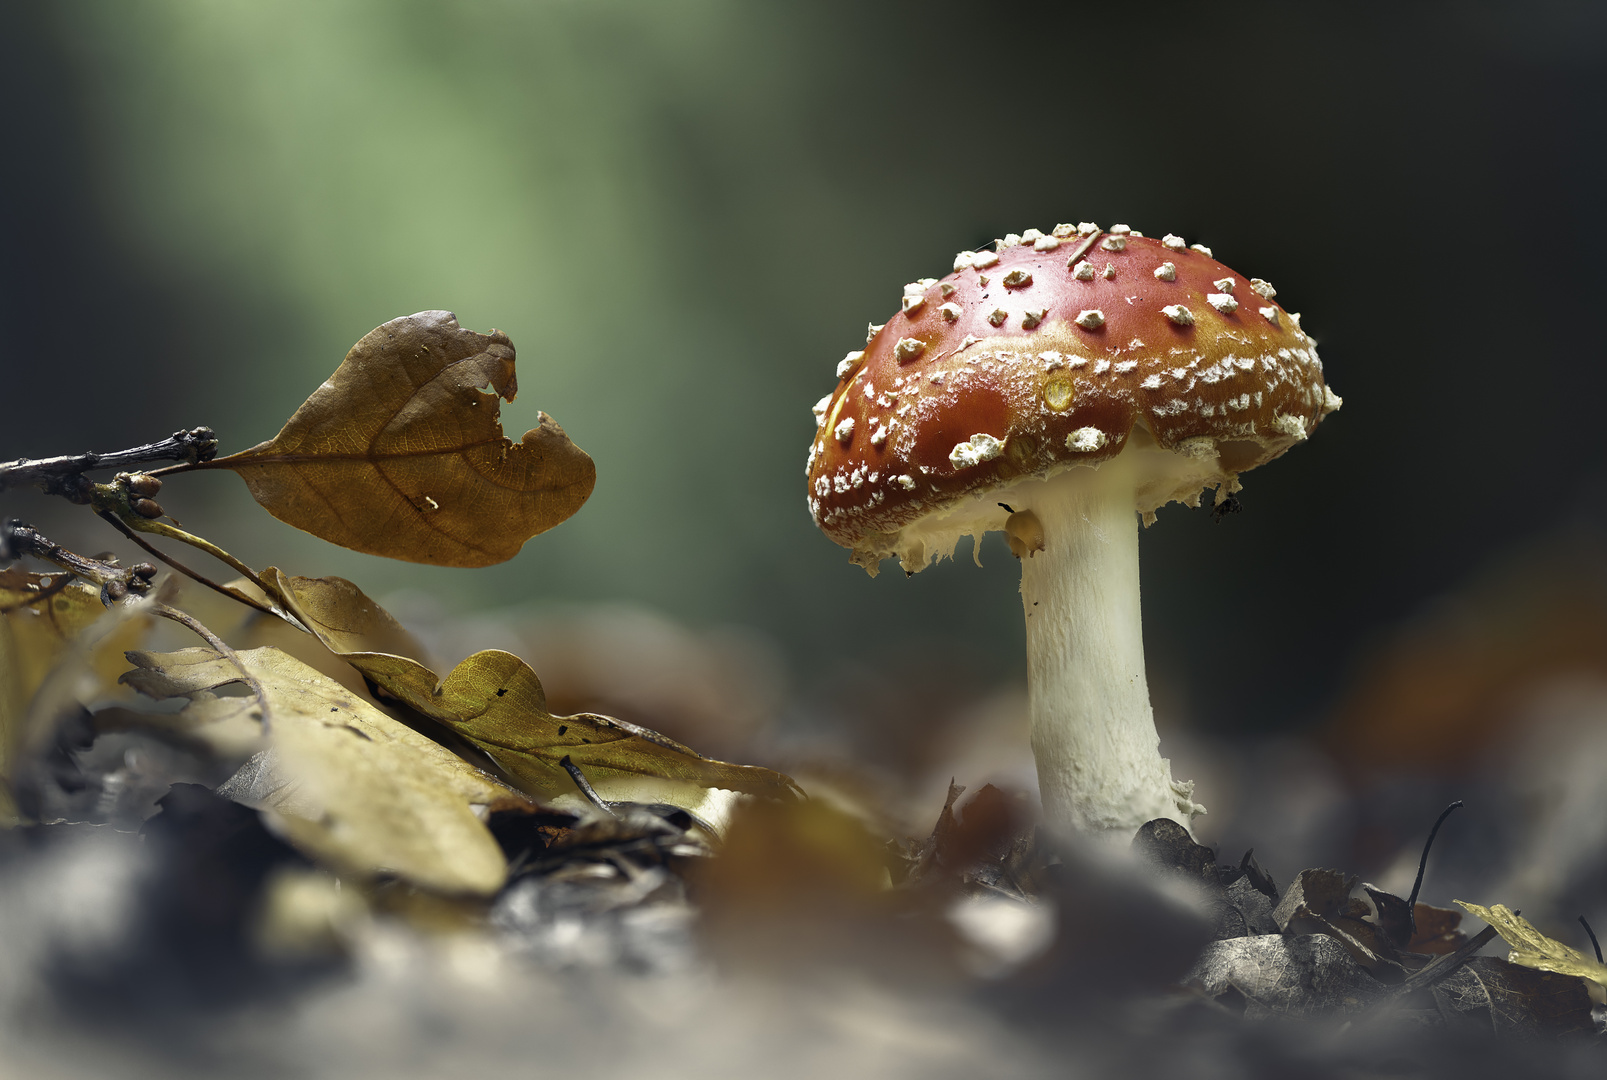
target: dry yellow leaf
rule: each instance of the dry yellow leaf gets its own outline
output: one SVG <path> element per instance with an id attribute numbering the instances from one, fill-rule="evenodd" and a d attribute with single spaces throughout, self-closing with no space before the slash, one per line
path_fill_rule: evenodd
<path id="1" fill-rule="evenodd" d="M 530 805 L 528 800 L 431 740 L 395 720 L 339 684 L 274 648 L 239 651 L 239 661 L 262 686 L 272 716 L 271 747 L 219 791 L 264 811 L 291 843 L 332 868 L 357 875 L 392 873 L 422 887 L 448 893 L 493 894 L 506 879 L 503 853 L 480 818 L 490 810 Z M 211 649 L 197 648 L 162 654 L 131 651 L 127 657 L 137 666 L 123 680 L 153 698 L 188 697 L 197 725 L 236 715 L 243 699 L 218 696 L 219 688 L 243 682 L 240 669 L 231 659 Z"/>
<path id="2" fill-rule="evenodd" d="M 196 466 L 233 469 L 245 480 L 254 498 L 279 519 L 346 548 L 413 562 L 466 567 L 490 566 L 512 558 L 529 538 L 564 521 L 583 505 L 596 482 L 593 463 L 545 413 L 517 444 L 502 434 L 499 397 L 512 402 L 517 391 L 512 344 L 499 330 L 484 335 L 461 328 L 451 312 L 428 311 L 390 321 L 362 337 L 333 375 L 301 406 L 275 438 L 250 449 Z"/>
<path id="3" fill-rule="evenodd" d="M 1455 900 L 1457 904 L 1492 926 L 1512 949 L 1507 958 L 1509 962 L 1534 969 L 1583 978 L 1607 991 L 1607 966 L 1541 933 L 1525 919 L 1504 905 L 1499 904 L 1486 908 L 1476 904 Z"/>
<path id="4" fill-rule="evenodd" d="M 516 655 L 491 649 L 469 656 L 443 679 L 413 657 L 374 649 L 375 643 L 398 642 L 399 624 L 345 580 L 291 577 L 275 570 L 263 576 L 278 601 L 387 696 L 443 724 L 483 750 L 530 795 L 544 798 L 574 790 L 574 782 L 559 762 L 566 756 L 595 782 L 621 776 L 650 777 L 777 798 L 792 798 L 798 790 L 790 778 L 772 770 L 709 759 L 658 732 L 597 713 L 555 717 L 549 709 L 537 674 Z"/>
<path id="5" fill-rule="evenodd" d="M 16 822 L 18 812 L 8 783 L 30 737 L 27 729 L 31 701 L 83 631 L 107 614 L 98 589 L 63 573 L 37 574 L 10 567 L 0 571 L 0 825 Z M 95 648 L 72 661 L 85 666 L 82 674 L 97 685 L 114 683 L 121 668 L 121 650 L 135 644 L 144 627 L 143 618 L 110 618 L 107 629 L 117 631 L 116 648 Z M 115 667 L 101 667 L 107 655 L 115 657 Z"/>

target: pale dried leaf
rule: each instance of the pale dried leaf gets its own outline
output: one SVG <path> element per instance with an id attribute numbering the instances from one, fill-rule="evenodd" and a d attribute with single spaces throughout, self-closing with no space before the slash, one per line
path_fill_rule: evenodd
<path id="1" fill-rule="evenodd" d="M 344 872 L 365 875 L 390 873 L 435 891 L 486 895 L 496 891 L 507 877 L 503 855 L 476 811 L 527 804 L 528 800 L 316 671 L 273 648 L 238 652 L 239 660 L 264 689 L 272 716 L 272 755 L 254 760 L 259 776 L 248 801 L 267 813 L 292 842 L 312 856 Z M 218 688 L 243 681 L 234 661 L 212 650 L 199 648 L 164 654 L 132 652 L 128 658 L 138 666 L 124 680 L 151 697 L 190 696 L 202 722 L 236 714 L 215 695 Z"/>

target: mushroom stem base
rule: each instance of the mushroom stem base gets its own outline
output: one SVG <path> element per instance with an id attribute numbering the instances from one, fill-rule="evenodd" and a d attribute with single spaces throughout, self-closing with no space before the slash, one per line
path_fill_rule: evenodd
<path id="1" fill-rule="evenodd" d="M 1097 470 L 1073 469 L 1040 483 L 1027 483 L 1010 492 L 1016 509 L 1031 509 L 1043 525 L 1044 549 L 1022 560 L 1022 598 L 1026 617 L 1031 737 L 1046 817 L 1052 826 L 1083 832 L 1121 830 L 1129 834 L 1148 821 L 1165 816 L 1188 826 L 1192 816 L 1205 810 L 1191 799 L 1193 784 L 1173 781 L 1168 760 L 1161 757 L 1145 677 L 1139 582 L 1137 519 L 1132 468 L 1116 458 Z"/>

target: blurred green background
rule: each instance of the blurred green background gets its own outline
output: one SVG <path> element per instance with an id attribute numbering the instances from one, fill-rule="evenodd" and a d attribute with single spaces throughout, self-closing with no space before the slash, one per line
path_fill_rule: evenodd
<path id="1" fill-rule="evenodd" d="M 1375 635 L 1499 553 L 1556 530 L 1595 528 L 1606 480 L 1598 412 L 1607 384 L 1601 346 L 1604 6 L 1595 3 L 1287 4 L 1010 4 L 620 0 L 459 3 L 107 1 L 11 6 L 0 58 L 5 107 L 0 459 L 125 446 L 204 422 L 234 451 L 269 437 L 365 331 L 402 313 L 448 307 L 471 329 L 503 328 L 519 348 L 520 398 L 503 416 L 515 437 L 545 409 L 597 460 L 599 484 L 581 513 L 498 569 L 436 571 L 343 552 L 270 519 L 230 474 L 184 478 L 163 492 L 168 511 L 253 564 L 353 578 L 373 595 L 422 590 L 460 612 L 531 602 L 629 601 L 695 626 L 741 625 L 777 641 L 797 686 L 859 672 L 977 687 L 1024 677 L 1016 568 L 1001 542 L 918 576 L 868 579 L 810 524 L 802 480 L 813 403 L 833 385 L 835 362 L 895 309 L 903 282 L 947 272 L 954 252 L 1011 231 L 1084 220 L 1185 235 L 1243 273 L 1270 279 L 1315 336 L 1344 409 L 1290 455 L 1247 478 L 1244 513 L 1215 525 L 1206 512 L 1171 507 L 1144 537 L 1145 610 L 1157 704 L 1164 721 L 1217 731 L 1293 726 L 1321 717 Z M 114 540 L 87 517 L 22 494 L 5 508 L 88 550 Z"/>

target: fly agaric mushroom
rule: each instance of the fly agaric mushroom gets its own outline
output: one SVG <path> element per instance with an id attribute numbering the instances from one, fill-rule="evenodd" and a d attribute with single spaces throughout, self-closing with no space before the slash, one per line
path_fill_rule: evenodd
<path id="1" fill-rule="evenodd" d="M 808 458 L 809 507 L 819 527 L 874 576 L 882 559 L 895 556 L 909 574 L 953 553 L 959 537 L 1003 529 L 1022 566 L 1021 591 L 1027 627 L 1031 738 L 1047 818 L 1056 825 L 1082 831 L 1127 830 L 1162 816 L 1185 824 L 1203 810 L 1161 757 L 1144 675 L 1136 523 L 1172 500 L 1196 506 L 1205 487 L 1225 498 L 1240 489 L 1239 476 L 1304 439 L 1342 401 L 1326 387 L 1314 343 L 1264 280 L 1247 279 L 1173 234 L 1156 241 L 1119 224 L 1106 231 L 1088 223 L 1008 236 L 992 251 L 959 253 L 951 275 L 906 285 L 901 310 L 840 363 L 837 388 L 816 406 L 817 433 Z"/>

